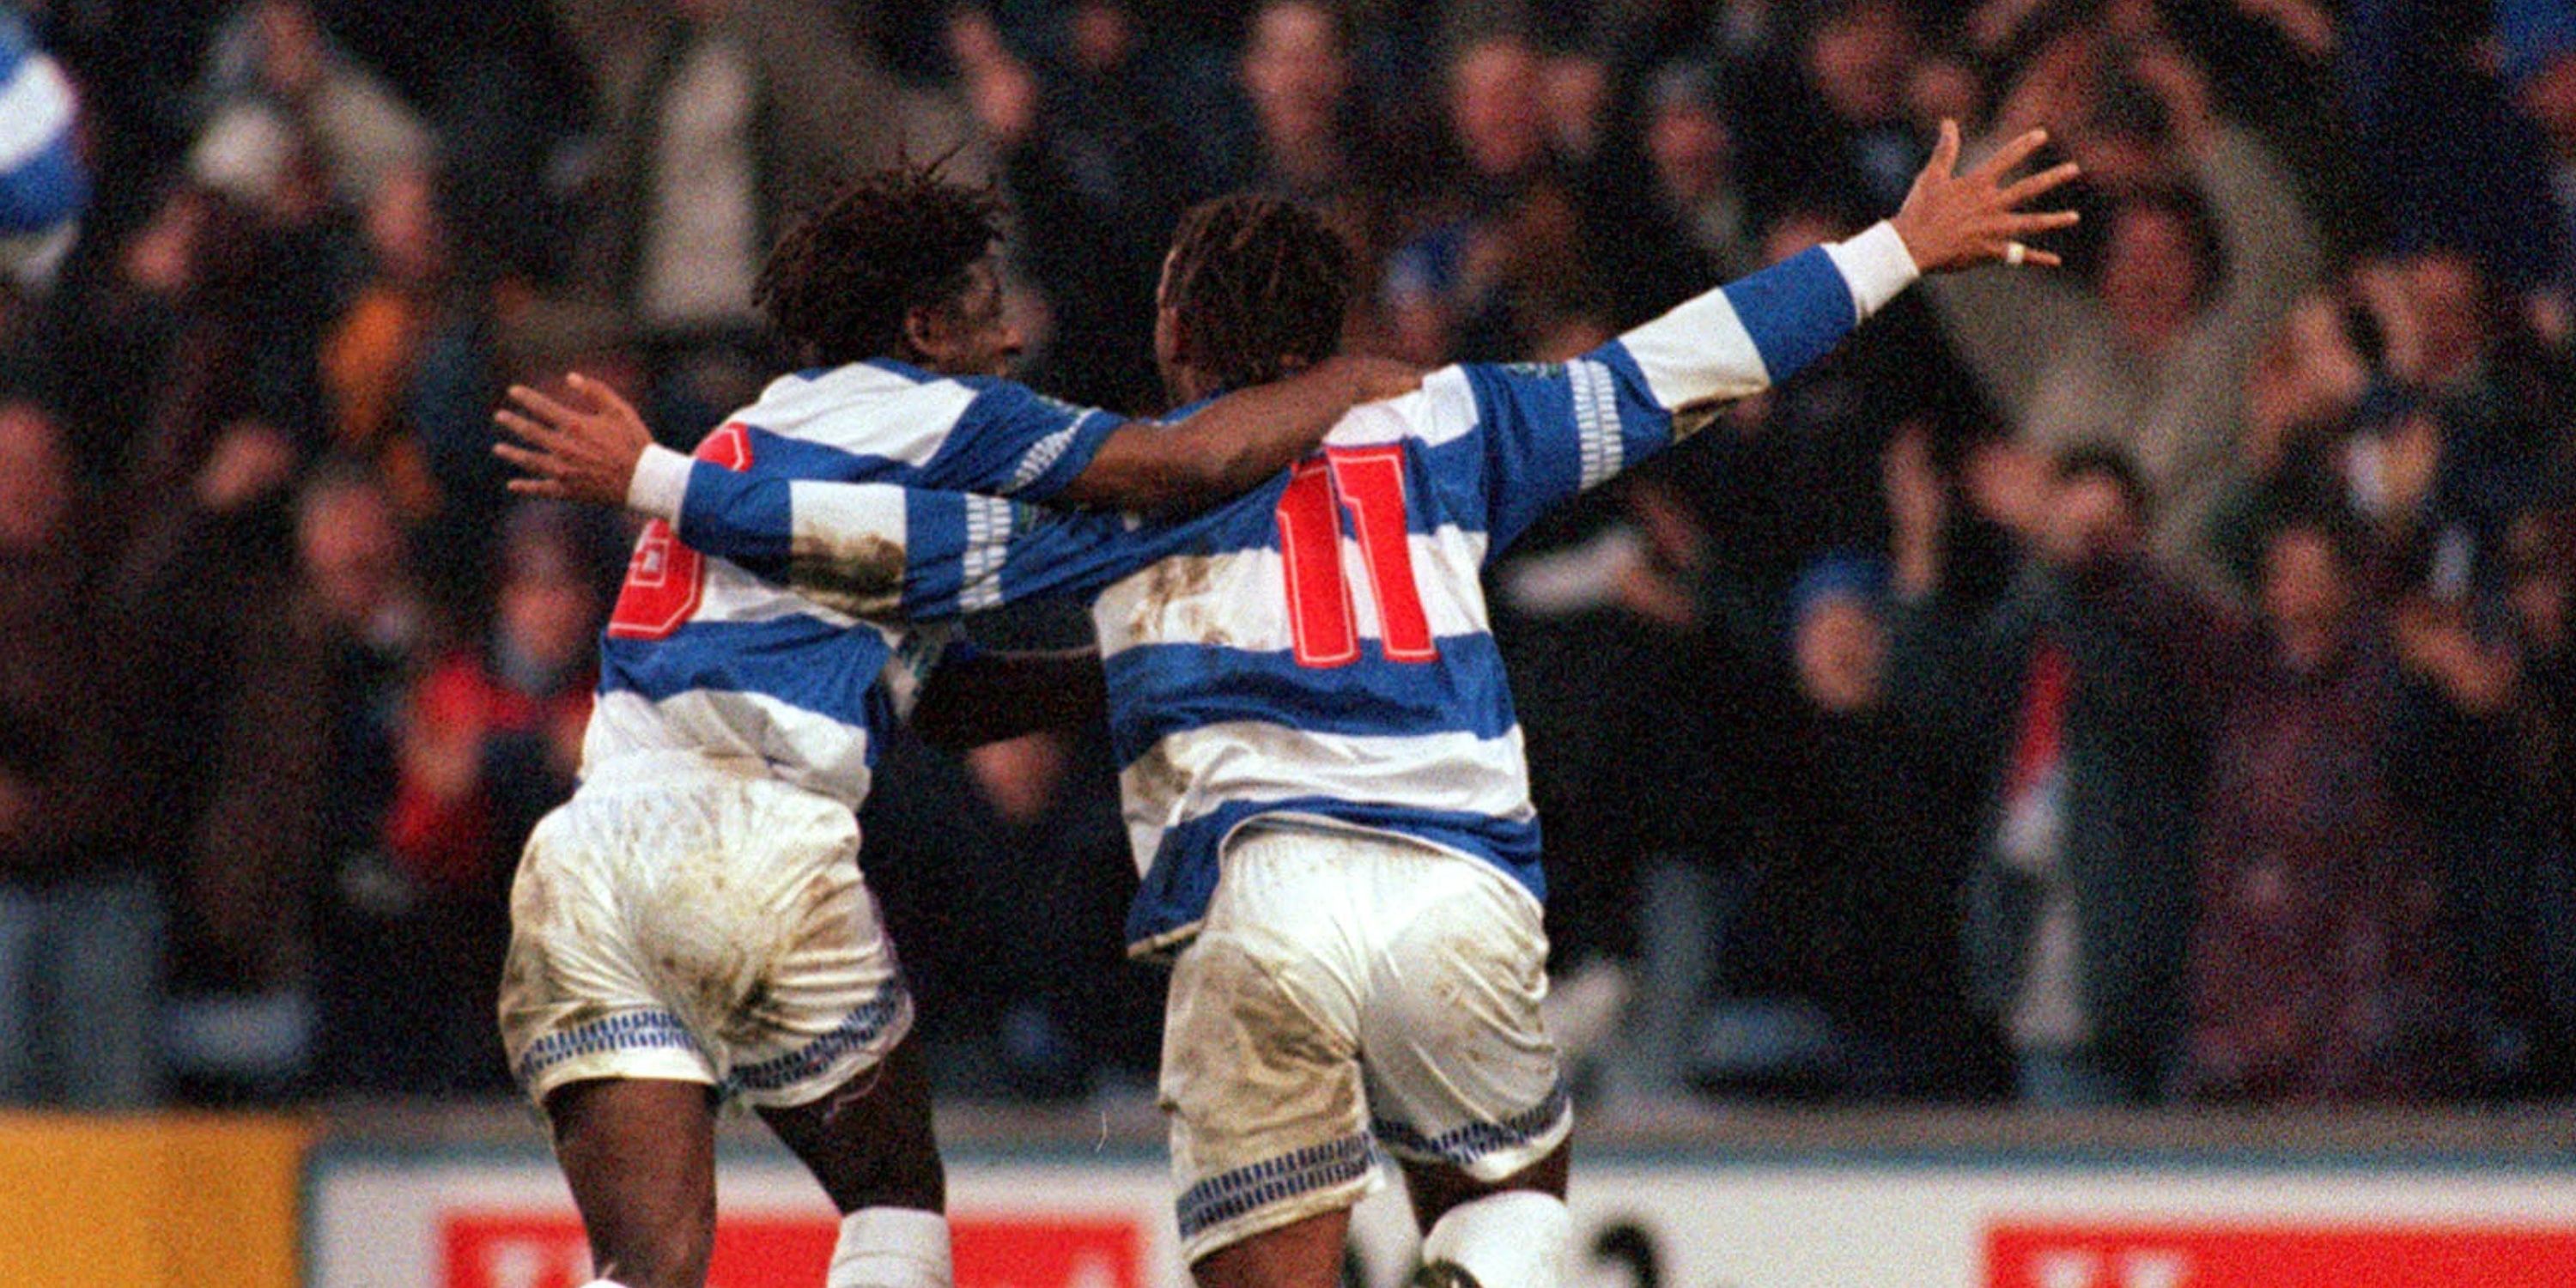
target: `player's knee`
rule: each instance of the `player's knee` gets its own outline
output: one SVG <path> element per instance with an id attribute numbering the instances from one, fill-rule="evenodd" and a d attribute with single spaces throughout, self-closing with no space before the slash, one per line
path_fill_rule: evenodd
<path id="1" fill-rule="evenodd" d="M 598 1249 L 603 1277 L 626 1288 L 704 1288 L 714 1238 L 714 1213 L 710 1211 L 676 1214 L 621 1237 L 619 1248 Z"/>

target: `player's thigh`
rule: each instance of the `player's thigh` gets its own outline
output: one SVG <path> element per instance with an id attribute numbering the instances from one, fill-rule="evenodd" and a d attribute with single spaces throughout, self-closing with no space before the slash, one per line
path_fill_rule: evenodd
<path id="1" fill-rule="evenodd" d="M 702 817 L 670 800 L 643 807 L 640 794 L 584 790 L 539 822 L 525 849 L 511 889 L 511 935 L 496 1006 L 506 1057 L 530 1099 L 544 1106 L 555 1089 L 593 1079 L 645 1079 L 715 1085 L 720 1075 L 657 974 L 652 954 L 636 932 L 633 903 L 665 841 L 686 849 L 707 839 Z"/>
<path id="2" fill-rule="evenodd" d="M 558 1158 L 582 1218 L 600 1274 L 632 1288 L 695 1288 L 704 1281 L 712 1246 L 715 1214 L 712 1099 L 703 1083 L 646 1079 L 589 1079 L 558 1086 L 543 1100 Z"/>
<path id="3" fill-rule="evenodd" d="M 1472 860 L 1445 857 L 1428 860 L 1379 896 L 1389 916 L 1375 947 L 1377 955 L 1360 1024 L 1374 1132 L 1390 1154 L 1406 1164 L 1447 1168 L 1481 1183 L 1497 1183 L 1537 1165 L 1566 1140 L 1571 1120 L 1560 1056 L 1541 1019 L 1547 947 L 1536 902 L 1500 873 Z"/>
<path id="4" fill-rule="evenodd" d="M 1321 1212 L 1225 1246 L 1197 1260 L 1190 1268 L 1198 1288 L 1336 1288 L 1340 1283 L 1350 1218 L 1349 1207 Z"/>
<path id="5" fill-rule="evenodd" d="M 1195 1263 L 1233 1244 L 1353 1205 L 1377 1183 L 1369 1142 L 1349 965 L 1334 962 L 1317 913 L 1333 900 L 1330 887 L 1302 881 L 1305 869 L 1274 882 L 1256 852 L 1232 856 L 1205 929 L 1175 962 L 1169 992 L 1160 1097 L 1170 1120 L 1178 1219 L 1186 1258 Z"/>
<path id="6" fill-rule="evenodd" d="M 659 790 L 587 791 L 539 825 L 513 891 L 513 942 L 503 990 L 502 1019 L 514 1066 L 534 1094 L 582 1077 L 696 1078 L 762 1107 L 794 1106 L 819 1098 L 880 1058 L 908 1029 L 912 1012 L 875 907 L 856 868 L 857 828 L 848 810 L 836 802 L 774 781 L 685 775 Z"/>
<path id="7" fill-rule="evenodd" d="M 711 897 L 734 896 L 731 915 L 740 919 L 729 944 L 709 947 L 679 986 L 704 995 L 702 1023 L 725 1071 L 727 1088 L 761 1110 L 802 1107 L 869 1082 L 910 1031 L 915 1013 L 878 905 L 857 867 L 859 838 L 853 818 L 835 803 L 776 784 L 761 789 L 754 826 L 763 841 L 751 865 L 751 890 L 738 878 Z M 710 892 L 684 892 L 671 900 L 669 916 L 682 926 Z"/>

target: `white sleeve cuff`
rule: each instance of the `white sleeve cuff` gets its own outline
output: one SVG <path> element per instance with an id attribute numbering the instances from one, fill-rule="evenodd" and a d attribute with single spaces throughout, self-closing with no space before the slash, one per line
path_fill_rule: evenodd
<path id="1" fill-rule="evenodd" d="M 648 445 L 636 463 L 627 498 L 627 507 L 638 514 L 675 523 L 679 522 L 694 461 L 689 457 L 659 445 Z"/>
<path id="2" fill-rule="evenodd" d="M 1866 320 L 1918 279 L 1921 273 L 1905 244 L 1890 223 L 1882 221 L 1847 241 L 1828 244 L 1825 248 L 1852 293 L 1859 319 Z"/>

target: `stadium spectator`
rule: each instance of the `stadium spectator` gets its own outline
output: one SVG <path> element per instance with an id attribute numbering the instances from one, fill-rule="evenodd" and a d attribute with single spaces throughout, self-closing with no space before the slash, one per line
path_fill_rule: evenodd
<path id="1" fill-rule="evenodd" d="M 754 277 L 773 238 L 793 217 L 825 198 L 838 176 L 893 159 L 910 123 L 893 83 L 856 40 L 841 9 L 821 0 L 662 0 L 642 6 L 621 0 L 547 0 L 589 73 L 602 130 L 596 169 L 587 176 L 570 277 L 593 298 L 624 313 L 644 337 L 651 356 L 655 420 L 705 428 L 726 409 L 746 403 L 769 365 L 752 308 Z"/>
<path id="2" fill-rule="evenodd" d="M 1922 54 L 1914 11 L 1897 0 L 1838 0 L 1818 7 L 1804 45 L 1804 73 L 1817 111 L 1808 117 L 1814 148 L 1794 163 L 1809 168 L 1799 187 L 1812 197 L 1826 197 L 1845 209 L 1876 210 L 1900 202 L 1928 150 L 1918 124 L 1910 119 L 1908 91 Z"/>
<path id="3" fill-rule="evenodd" d="M 2523 879 L 2508 884 L 2488 906 L 2508 923 L 2498 941 L 2526 952 L 2537 982 L 2531 1046 L 2539 1086 L 2564 1088 L 2576 1082 L 2567 1054 L 2576 1051 L 2576 598 L 2576 530 L 2564 509 L 2534 516 L 2517 527 L 2510 547 L 2504 587 L 2521 681 L 2503 744 L 2514 771 L 2489 792 L 2511 798 L 2507 814 L 2520 836 L 2500 862 Z M 2493 923 L 2472 928 L 2493 932 Z"/>
<path id="4" fill-rule="evenodd" d="M 24 400 L 0 400 L 0 1102 L 106 1110 L 142 1108 L 157 1092 L 159 1067 L 157 1024 L 165 923 L 160 855 L 138 833 L 131 760 L 135 731 L 119 664 L 136 645 L 94 589 L 100 565 L 80 516 L 86 506 L 61 429 L 46 409 Z"/>
<path id="5" fill-rule="evenodd" d="M 1956 910 L 1976 835 L 1974 807 L 1981 785 L 1938 710 L 1916 704 L 1896 686 L 1888 666 L 1887 569 L 1875 559 L 1835 554 L 1813 564 L 1790 591 L 1789 664 L 1801 709 L 1782 746 L 1776 844 L 1750 909 L 1739 980 L 1757 971 L 1814 1003 L 1832 1025 L 1838 1048 L 1836 1090 L 1862 1098 L 1958 1098 L 1977 1091 L 1976 1030 L 1963 994 Z"/>
<path id="6" fill-rule="evenodd" d="M 2394 721 L 2402 680 L 2396 651 L 2403 646 L 2459 697 L 2492 704 L 2511 680 L 2478 656 L 2437 663 L 2429 626 L 2417 625 L 2402 646 L 2391 638 L 2386 605 L 2372 586 L 2361 536 L 2332 517 L 2286 517 L 2266 542 L 2258 622 L 2247 634 L 2213 634 L 2197 644 L 2207 662 L 2189 677 L 2215 689 L 2209 791 L 2198 862 L 2199 909 L 2191 954 L 2191 1029 L 2180 1089 L 2192 1098 L 2227 1101 L 2416 1100 L 2461 1091 L 2467 1076 L 2466 1018 L 2460 1010 L 2438 866 L 2423 817 L 2404 780 L 2425 758 Z"/>
<path id="7" fill-rule="evenodd" d="M 245 649 L 253 668 L 222 711 L 213 793 L 194 845 L 192 904 L 201 929 L 188 991 L 237 1017 L 264 1017 L 200 1054 L 198 1076 L 232 1094 L 279 1095 L 300 1078 L 320 1089 L 383 1088 L 391 1082 L 372 1073 L 410 1047 L 416 1034 L 380 1009 L 375 990 L 383 917 L 406 896 L 379 840 L 395 781 L 395 731 L 405 691 L 427 655 L 437 627 L 409 568 L 397 509 L 372 471 L 343 460 L 320 467 L 295 502 L 295 577 L 278 614 L 262 617 Z"/>
<path id="8" fill-rule="evenodd" d="M 289 173 L 309 168 L 333 199 L 364 207 L 397 172 L 425 165 L 434 145 L 426 125 L 381 79 L 334 46 L 311 8 L 300 0 L 258 0 L 237 12 L 215 39 L 204 95 L 212 102 L 207 123 L 191 150 L 190 170 L 197 181 L 253 205 L 279 191 Z"/>
<path id="9" fill-rule="evenodd" d="M 1450 63 L 1446 87 L 1451 161 L 1434 222 L 1393 254 L 1381 289 L 1391 347 L 1413 361 L 1498 360 L 1527 356 L 1540 347 L 1551 325 L 1601 305 L 1583 272 L 1581 257 L 1587 236 L 1577 188 L 1551 137 L 1545 98 L 1544 62 L 1537 50 L 1518 36 L 1498 35 L 1480 39 L 1462 49 Z"/>
<path id="10" fill-rule="evenodd" d="M 2153 1101 L 2177 1058 L 2199 790 L 2199 712 L 2176 696 L 2193 658 L 2173 652 L 2174 621 L 2194 622 L 2210 611 L 2141 551 L 2151 517 L 2145 485 L 2117 452 L 2076 451 L 2052 463 L 2014 446 L 1983 447 L 1968 463 L 1977 505 L 2023 549 L 2010 589 L 1989 607 L 1972 608 L 1943 593 L 1951 519 L 1950 487 L 1921 452 L 1892 456 L 1889 482 L 1898 606 L 1892 636 L 1893 682 L 1951 728 L 1969 732 L 1961 750 L 1991 775 L 1984 836 L 1968 879 L 1964 942 L 1971 999 L 2005 1030 L 2023 1100 L 2060 1108 Z"/>
<path id="11" fill-rule="evenodd" d="M 381 842 L 405 893 L 376 944 L 369 1003 L 387 1017 L 403 1017 L 409 1038 L 389 1060 L 390 1090 L 493 1092 L 510 1086 L 491 1012 L 508 935 L 508 890 L 520 850 L 537 820 L 572 793 L 595 675 L 594 638 L 606 611 L 588 517 L 560 508 L 528 504 L 511 514 L 496 548 L 498 579 L 491 630 L 480 647 L 454 649 L 417 679 L 394 726 L 395 779 Z"/>
<path id="12" fill-rule="evenodd" d="M 2111 201 L 2101 259 L 2091 287 L 1993 272 L 1943 280 L 1931 294 L 1951 339 L 2024 443 L 2050 453 L 2089 443 L 2118 443 L 2136 461 L 2159 504 L 2149 546 L 2161 560 L 2207 584 L 2224 585 L 2202 543 L 2212 512 L 2237 478 L 2246 373 L 2277 321 L 2317 275 L 2317 238 L 2286 173 L 2254 135 L 2214 115 L 2204 75 L 2176 49 L 2161 46 L 2107 69 L 2089 33 L 2079 32 L 2052 43 L 2013 89 L 1998 118 L 2003 131 L 2046 123 Z M 2162 119 L 2088 120 L 2114 74 L 2144 88 Z"/>
<path id="13" fill-rule="evenodd" d="M 1141 412 L 1161 401 L 1145 327 L 1164 248 L 1182 210 L 1217 187 L 1209 165 L 1168 87 L 1173 78 L 1124 4 L 1093 0 L 1065 13 L 1059 56 L 1027 61 L 1004 44 L 999 30 L 979 12 L 962 12 L 952 27 L 952 45 L 979 118 L 998 153 L 1003 182 L 1021 219 L 1016 239 L 1018 264 L 1046 298 L 1048 329 L 1031 365 L 1030 380 L 1077 403 Z"/>
<path id="14" fill-rule="evenodd" d="M 2369 159 L 2366 204 L 2377 210 L 2386 249 L 2403 255 L 2430 249 L 2459 249 L 2475 258 L 2484 272 L 2518 294 L 2546 279 L 2561 250 L 2540 131 L 2512 108 L 2483 47 L 2497 31 L 2458 6 L 2367 0 L 2344 11 L 2336 39 L 2336 89 L 2352 127 L 2356 152 Z M 2529 21 L 2555 8 L 2554 0 L 2498 7 L 2519 58 L 2546 47 L 2546 39 L 2532 40 L 2564 19 Z"/>

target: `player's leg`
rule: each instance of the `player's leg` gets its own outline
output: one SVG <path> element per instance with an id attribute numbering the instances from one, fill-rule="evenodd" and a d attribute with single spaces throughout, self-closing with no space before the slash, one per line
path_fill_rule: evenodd
<path id="1" fill-rule="evenodd" d="M 930 1089 L 917 1044 L 908 1038 L 895 1046 L 884 1061 L 809 1104 L 761 1109 L 762 1117 L 823 1185 L 843 1220 L 827 1288 L 945 1288 L 952 1276 L 944 1203 L 944 1175 L 932 1131 Z"/>
<path id="2" fill-rule="evenodd" d="M 1224 1246 L 1192 1263 L 1191 1272 L 1199 1288 L 1320 1288 L 1338 1284 L 1350 1221 L 1350 1209 L 1341 1207 Z"/>
<path id="3" fill-rule="evenodd" d="M 700 1288 L 705 1280 L 716 1225 L 710 1089 L 702 1083 L 638 1079 L 594 1079 L 562 1085 L 544 1099 L 559 1161 L 580 1212 L 598 1276 L 623 1288 Z"/>
<path id="4" fill-rule="evenodd" d="M 673 854 L 654 848 L 651 837 L 668 837 L 689 853 L 706 841 L 684 822 L 697 814 L 680 789 L 657 795 L 586 790 L 539 824 L 521 861 L 512 892 L 512 932 L 497 1008 L 505 1047 L 515 1074 L 547 1119 L 604 1281 L 630 1288 L 700 1288 L 713 1238 L 712 1094 L 717 1071 L 643 965 L 661 954 L 637 941 L 631 898 Z"/>
<path id="5" fill-rule="evenodd" d="M 758 914 L 738 937 L 759 970 L 713 1028 L 724 1035 L 730 1082 L 810 1169 L 843 1215 L 827 1288 L 947 1288 L 952 1279 L 943 1176 L 933 1136 L 928 1078 L 909 1035 L 914 1012 L 878 909 L 857 868 L 858 832 L 846 808 L 779 784 L 761 784 L 746 792 L 745 808 L 764 840 L 758 861 L 746 860 L 726 883 L 727 897 Z"/>
<path id="6" fill-rule="evenodd" d="M 1424 1284 L 1441 1288 L 1555 1288 L 1566 1275 L 1573 1229 L 1563 1202 L 1571 1121 L 1558 1054 L 1540 1022 L 1546 948 L 1536 901 L 1497 870 L 1476 861 L 1414 848 L 1385 847 L 1353 871 L 1371 885 L 1371 903 L 1383 913 L 1361 1030 L 1378 1137 L 1403 1165 L 1424 1238 Z"/>
<path id="7" fill-rule="evenodd" d="M 1202 932 L 1175 962 L 1168 999 L 1160 1099 L 1169 1118 L 1182 1252 L 1203 1288 L 1328 1288 L 1337 1283 L 1349 1209 L 1380 1183 L 1369 1138 L 1355 1024 L 1357 960 L 1346 955 L 1351 904 L 1336 877 L 1334 843 L 1301 832 L 1253 831 L 1233 846 Z"/>
<path id="8" fill-rule="evenodd" d="M 1540 1161 L 1496 1181 L 1485 1181 L 1461 1169 L 1442 1164 L 1406 1162 L 1403 1167 L 1411 1203 L 1424 1238 L 1422 1288 L 1540 1288 L 1561 1282 L 1573 1231 L 1564 1203 L 1571 1146 L 1562 1142 Z"/>

